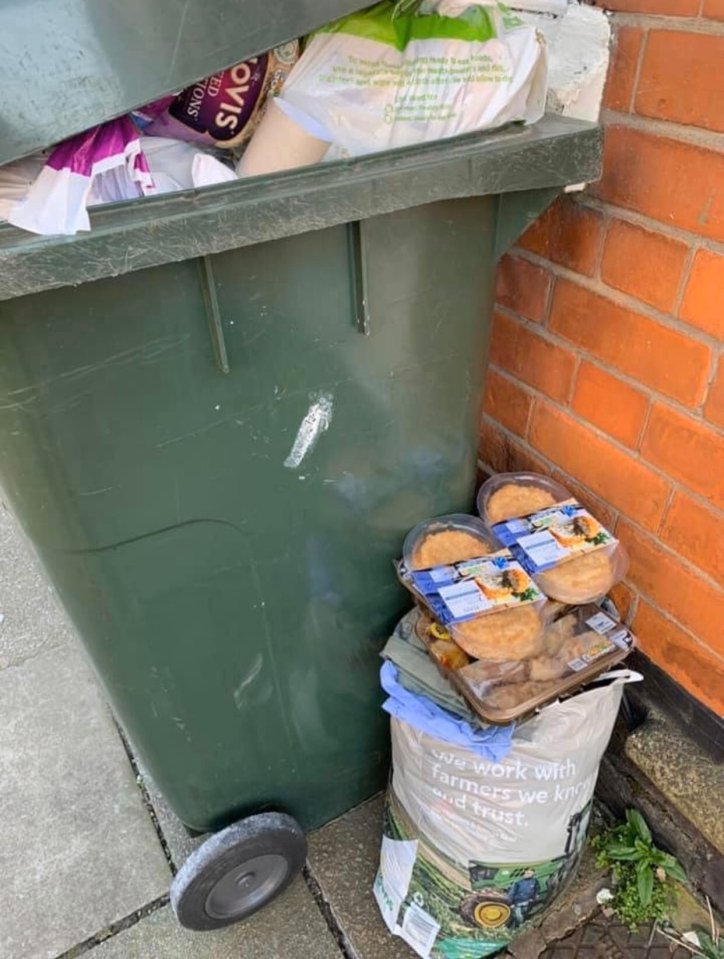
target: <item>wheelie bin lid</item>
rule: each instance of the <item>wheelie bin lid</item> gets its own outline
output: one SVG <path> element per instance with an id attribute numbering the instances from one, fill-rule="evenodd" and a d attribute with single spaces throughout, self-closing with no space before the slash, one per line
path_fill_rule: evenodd
<path id="1" fill-rule="evenodd" d="M 500 194 L 494 255 L 505 250 L 520 232 L 568 184 L 594 180 L 601 174 L 602 132 L 595 123 L 548 114 L 532 127 L 515 125 L 282 173 L 95 207 L 91 213 L 92 231 L 72 236 L 38 236 L 0 222 L 0 301 L 111 276 L 366 219 L 432 201 Z M 49 0 L 31 17 L 25 4 L 0 4 L 0 35 L 13 38 L 0 62 L 5 95 L 0 106 L 0 166 L 136 108 L 365 6 L 370 0 L 218 0 L 212 6 L 200 0 Z"/>
<path id="2" fill-rule="evenodd" d="M 595 124 L 549 113 L 534 125 L 479 132 L 390 151 L 211 186 L 95 207 L 91 213 L 92 230 L 72 236 L 37 236 L 0 222 L 0 301 L 63 286 L 79 284 L 143 269 L 363 220 L 427 203 L 489 195 L 497 210 L 495 238 L 491 238 L 491 255 L 498 256 L 567 184 L 598 179 L 602 166 L 602 129 Z"/>
<path id="3" fill-rule="evenodd" d="M 21 3 L 0 3 L 0 36 L 6 39 L 0 59 L 0 74 L 3 96 L 0 106 L 0 166 L 185 87 L 199 79 L 290 40 L 369 4 L 369 0 L 214 0 L 123 0 L 50 0 L 39 7 Z"/>

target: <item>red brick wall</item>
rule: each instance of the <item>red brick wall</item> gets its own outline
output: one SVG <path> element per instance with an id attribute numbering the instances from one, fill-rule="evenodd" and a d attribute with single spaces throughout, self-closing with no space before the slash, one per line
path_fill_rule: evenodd
<path id="1" fill-rule="evenodd" d="M 724 0 L 607 0 L 613 15 L 615 45 L 604 99 L 605 151 L 603 178 L 583 194 L 563 197 L 528 230 L 515 250 L 501 262 L 480 451 L 482 467 L 492 471 L 531 468 L 557 476 L 615 530 L 631 554 L 629 579 L 614 592 L 639 636 L 642 650 L 705 704 L 721 714 L 724 703 L 724 356 Z"/>

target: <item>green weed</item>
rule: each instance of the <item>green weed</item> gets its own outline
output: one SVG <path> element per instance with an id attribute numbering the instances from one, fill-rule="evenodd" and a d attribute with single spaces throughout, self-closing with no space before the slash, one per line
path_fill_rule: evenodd
<path id="1" fill-rule="evenodd" d="M 671 855 L 659 849 L 654 845 L 651 833 L 643 816 L 636 809 L 628 809 L 625 821 L 592 839 L 592 845 L 597 854 L 597 865 L 611 871 L 614 885 L 611 907 L 620 920 L 632 930 L 646 922 L 662 922 L 667 916 L 672 903 L 673 889 L 669 879 L 685 882 L 686 876 L 678 861 Z"/>

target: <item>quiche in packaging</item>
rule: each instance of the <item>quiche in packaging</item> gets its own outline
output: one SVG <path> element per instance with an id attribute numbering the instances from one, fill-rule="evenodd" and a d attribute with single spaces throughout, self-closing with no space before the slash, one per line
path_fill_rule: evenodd
<path id="1" fill-rule="evenodd" d="M 613 535 L 561 485 L 545 476 L 533 473 L 509 473 L 494 476 L 481 486 L 478 498 L 478 508 L 490 531 L 503 547 L 507 548 L 540 588 L 550 599 L 570 604 L 591 602 L 601 598 L 625 575 L 628 565 L 627 555 L 623 547 Z"/>
<path id="2" fill-rule="evenodd" d="M 407 536 L 403 545 L 403 559 L 408 570 L 419 570 L 476 558 L 497 551 L 499 547 L 480 519 L 470 515 L 454 513 L 427 520 L 414 527 Z"/>

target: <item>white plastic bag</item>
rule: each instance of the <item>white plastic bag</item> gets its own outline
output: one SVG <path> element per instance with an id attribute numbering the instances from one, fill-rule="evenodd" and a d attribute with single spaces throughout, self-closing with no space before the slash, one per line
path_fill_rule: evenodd
<path id="1" fill-rule="evenodd" d="M 0 220 L 6 220 L 15 205 L 25 197 L 30 187 L 44 166 L 47 158 L 45 154 L 39 153 L 13 162 L 0 167 Z"/>
<path id="2" fill-rule="evenodd" d="M 58 145 L 47 157 L 40 154 L 0 168 L 0 217 L 23 229 L 44 235 L 63 234 L 69 235 L 91 228 L 87 209 L 95 205 L 186 189 L 203 187 L 236 179 L 235 173 L 217 159 L 193 144 L 162 137 L 140 136 L 136 127 L 126 116 L 72 137 Z"/>
<path id="3" fill-rule="evenodd" d="M 621 670 L 610 685 L 590 689 L 563 702 L 553 704 L 516 729 L 509 754 L 501 762 L 488 762 L 470 750 L 438 740 L 392 718 L 393 770 L 380 868 L 375 884 L 375 895 L 389 930 L 405 939 L 420 956 L 442 959 L 477 959 L 503 949 L 523 923 L 549 904 L 570 877 L 579 858 L 585 836 L 598 769 L 619 708 L 623 683 L 641 677 Z"/>
<path id="4" fill-rule="evenodd" d="M 137 129 L 128 117 L 122 117 L 100 125 L 68 139 L 56 146 L 47 158 L 47 162 L 23 199 L 14 206 L 8 217 L 9 223 L 32 232 L 45 235 L 60 234 L 71 235 L 81 230 L 90 230 L 87 208 L 93 195 L 97 202 L 111 202 L 154 193 L 155 189 L 147 162 L 141 151 Z"/>
<path id="5" fill-rule="evenodd" d="M 494 0 L 443 0 L 411 5 L 384 1 L 326 26 L 313 35 L 275 103 L 308 133 L 354 156 L 500 126 L 511 121 L 535 122 L 543 114 L 546 94 L 546 63 L 543 42 L 535 30 Z M 264 121 L 253 138 L 265 141 Z"/>
<path id="6" fill-rule="evenodd" d="M 174 191 L 208 186 L 237 179 L 235 173 L 220 160 L 190 143 L 164 137 L 152 136 L 141 136 L 140 141 L 142 152 L 146 157 L 157 193 L 161 194 Z"/>

